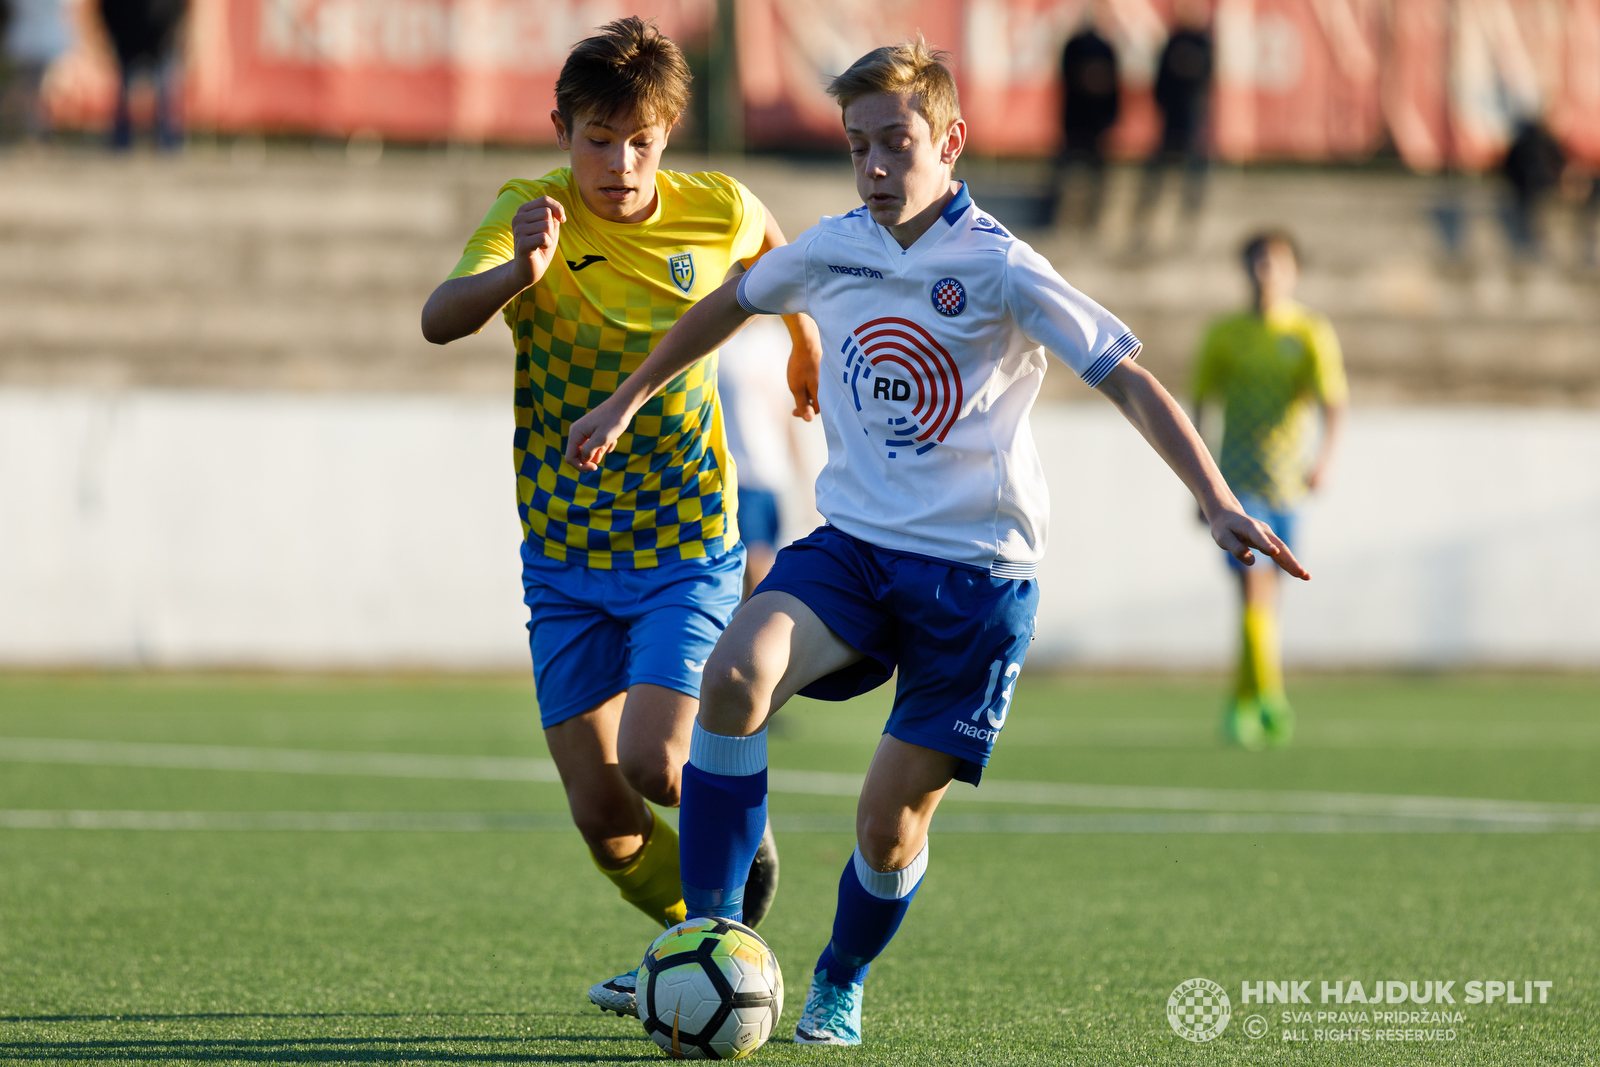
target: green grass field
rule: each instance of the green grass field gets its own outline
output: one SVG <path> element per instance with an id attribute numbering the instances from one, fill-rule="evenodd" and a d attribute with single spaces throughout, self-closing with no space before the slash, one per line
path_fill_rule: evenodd
<path id="1" fill-rule="evenodd" d="M 1213 740 L 1216 682 L 1032 678 L 1021 683 L 988 780 L 1136 788 L 1069 792 L 996 786 L 1007 802 L 976 802 L 969 787 L 954 786 L 919 900 L 869 982 L 864 1048 L 817 1051 L 788 1042 L 812 962 L 825 940 L 853 802 L 838 790 L 773 793 L 784 881 L 765 933 L 786 970 L 790 995 L 782 1027 L 757 1061 L 874 1064 L 1575 1064 L 1600 1062 L 1600 686 L 1595 678 L 1353 678 L 1303 678 L 1295 688 L 1302 733 L 1289 751 L 1255 754 L 1223 750 Z M 592 868 L 575 831 L 555 829 L 564 807 L 558 786 L 544 782 L 308 768 L 316 773 L 210 766 L 241 749 L 545 758 L 530 685 L 510 681 L 0 677 L 0 813 L 12 828 L 0 830 L 0 1061 L 8 1063 L 657 1063 L 636 1022 L 597 1014 L 583 996 L 588 984 L 634 965 L 653 932 Z M 1454 980 L 1460 1020 L 1449 1043 L 1285 1041 L 1285 1005 L 1241 1005 L 1243 981 L 1348 982 Z M 861 773 L 888 708 L 886 698 L 790 708 L 772 746 L 775 769 Z M 159 830 L 35 828 L 122 812 L 236 813 L 242 827 L 262 813 L 423 813 L 512 830 Z M 1234 1001 L 1232 1025 L 1207 1045 L 1182 1041 L 1165 1020 L 1168 993 L 1194 976 L 1218 981 Z M 1549 1004 L 1462 1004 L 1463 985 L 1473 979 L 1553 981 Z M 1492 799 L 1410 819 L 1406 803 L 1363 795 Z M 1280 832 L 1243 832 L 1236 818 L 1287 819 Z M 210 746 L 189 766 L 158 745 Z M 1244 1032 L 1252 1012 L 1270 1024 L 1259 1041 Z M 46 751 L 12 739 L 73 741 Z"/>

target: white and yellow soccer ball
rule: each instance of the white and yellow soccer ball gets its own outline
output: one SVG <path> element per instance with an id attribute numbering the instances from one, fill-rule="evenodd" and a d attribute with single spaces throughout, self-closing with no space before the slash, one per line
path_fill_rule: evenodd
<path id="1" fill-rule="evenodd" d="M 782 1013 L 784 989 L 778 962 L 767 944 L 753 929 L 728 919 L 698 918 L 678 924 L 661 934 L 645 953 L 638 976 L 638 1014 L 650 1039 L 675 1058 L 740 1059 L 751 1054 L 769 1039 Z"/>

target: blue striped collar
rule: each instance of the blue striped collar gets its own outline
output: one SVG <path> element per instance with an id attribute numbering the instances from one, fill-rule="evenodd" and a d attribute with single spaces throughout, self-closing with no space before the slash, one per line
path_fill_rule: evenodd
<path id="1" fill-rule="evenodd" d="M 959 189 L 952 199 L 941 212 L 940 216 L 909 248 L 901 248 L 888 229 L 881 224 L 876 225 L 886 253 L 891 258 L 891 262 L 907 262 L 948 235 L 968 208 L 974 206 L 966 184 L 962 181 Z M 947 224 L 942 231 L 938 227 L 939 220 Z"/>
<path id="2" fill-rule="evenodd" d="M 960 182 L 960 188 L 950 202 L 941 213 L 941 218 L 951 225 L 954 226 L 962 213 L 972 206 L 972 199 L 968 191 L 967 184 L 964 180 Z"/>

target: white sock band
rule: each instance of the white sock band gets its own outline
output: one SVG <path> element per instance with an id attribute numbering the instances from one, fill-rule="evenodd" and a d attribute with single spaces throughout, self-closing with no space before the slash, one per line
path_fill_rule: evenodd
<path id="1" fill-rule="evenodd" d="M 898 900 L 909 894 L 919 883 L 926 871 L 928 863 L 929 847 L 926 841 L 924 847 L 906 867 L 896 871 L 882 872 L 874 870 L 865 860 L 858 845 L 853 855 L 853 864 L 856 875 L 862 886 L 873 896 L 886 900 Z"/>
<path id="2" fill-rule="evenodd" d="M 696 721 L 692 730 L 689 762 L 697 768 L 708 773 L 730 776 L 748 776 L 766 770 L 768 766 L 767 734 L 765 729 L 747 737 L 733 737 L 714 734 L 705 730 Z"/>

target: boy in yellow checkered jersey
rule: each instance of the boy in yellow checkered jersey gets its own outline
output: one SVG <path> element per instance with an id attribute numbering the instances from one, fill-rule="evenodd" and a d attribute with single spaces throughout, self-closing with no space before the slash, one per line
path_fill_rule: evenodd
<path id="1" fill-rule="evenodd" d="M 1207 401 L 1221 401 L 1225 426 L 1218 468 L 1250 516 L 1266 523 L 1292 549 L 1297 508 L 1323 481 L 1347 404 L 1347 386 L 1338 339 L 1327 319 L 1292 300 L 1299 273 L 1296 245 L 1285 231 L 1269 230 L 1250 238 L 1242 249 L 1242 260 L 1253 290 L 1252 308 L 1215 321 L 1205 335 L 1192 384 L 1196 426 L 1200 426 Z M 1245 567 L 1230 555 L 1227 562 L 1240 579 L 1241 633 L 1234 694 L 1224 713 L 1223 734 L 1228 741 L 1250 748 L 1289 743 L 1295 720 L 1284 690 L 1277 619 L 1278 583 L 1274 567 Z M 1320 440 L 1314 439 L 1313 409 L 1320 409 L 1323 424 Z"/>
<path id="2" fill-rule="evenodd" d="M 611 23 L 573 48 L 557 83 L 553 123 L 572 164 L 538 179 L 509 181 L 467 245 L 460 263 L 423 308 L 423 335 L 441 344 L 476 331 L 501 310 L 516 344 L 514 456 L 531 649 L 542 723 L 576 823 L 601 870 L 631 903 L 663 925 L 683 920 L 676 833 L 645 802 L 677 807 L 704 661 L 740 600 L 744 554 L 736 528 L 736 472 L 729 457 L 717 398 L 715 353 L 681 375 L 635 419 L 620 449 L 602 470 L 583 474 L 562 460 L 569 424 L 612 394 L 688 307 L 718 286 L 735 264 L 746 266 L 786 240 L 761 203 L 741 183 L 718 173 L 684 174 L 657 169 L 669 132 L 687 104 L 689 73 L 679 48 L 651 25 L 632 17 Z M 813 417 L 820 357 L 815 326 L 801 315 L 786 319 L 793 343 L 788 375 L 797 417 Z M 633 1015 L 634 993 L 624 977 L 596 986 L 590 997 L 604 1009 Z M 777 858 L 769 830 L 763 851 L 763 915 L 776 886 Z"/>

